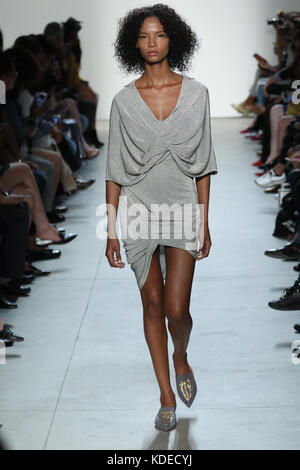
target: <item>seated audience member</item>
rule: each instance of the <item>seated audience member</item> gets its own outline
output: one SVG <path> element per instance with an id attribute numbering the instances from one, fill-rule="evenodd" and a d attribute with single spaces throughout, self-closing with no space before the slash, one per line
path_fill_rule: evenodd
<path id="1" fill-rule="evenodd" d="M 56 56 L 50 67 L 48 78 L 49 82 L 54 90 L 56 95 L 56 101 L 57 99 L 57 94 L 61 99 L 71 94 L 76 99 L 72 100 L 70 97 L 67 102 L 68 106 L 68 117 L 75 119 L 78 125 L 86 154 L 88 158 L 93 158 L 99 154 L 99 149 L 93 149 L 86 141 L 83 134 L 79 113 L 77 106 L 77 97 L 70 88 L 69 83 L 70 78 L 74 61 L 73 55 L 69 46 L 64 43 L 63 27 L 58 23 L 49 23 L 45 28 L 44 33 L 47 40 L 56 51 Z M 61 108 L 66 104 L 59 103 L 61 104 L 54 109 L 59 113 Z"/>
<path id="2" fill-rule="evenodd" d="M 281 239 L 285 239 L 289 242 L 281 249 L 270 249 L 265 251 L 265 255 L 272 258 L 288 261 L 300 261 L 300 106 L 299 101 L 295 100 L 295 85 L 300 78 L 300 12 L 288 12 L 278 11 L 277 16 L 268 22 L 275 27 L 277 38 L 275 47 L 278 58 L 278 65 L 274 67 L 258 56 L 259 68 L 250 95 L 245 102 L 241 103 L 238 110 L 245 115 L 251 112 L 257 115 L 249 127 L 241 131 L 245 137 L 261 145 L 261 151 L 257 153 L 259 160 L 252 164 L 263 171 L 256 173 L 255 183 L 267 193 L 278 193 L 280 206 L 277 216 L 273 236 Z M 269 307 L 280 310 L 300 310 L 300 276 L 292 286 L 284 290 L 280 298 L 269 302 Z M 300 327 L 297 323 L 294 327 L 299 334 Z M 300 272 L 300 263 L 293 269 Z"/>
<path id="3" fill-rule="evenodd" d="M 30 221 L 29 212 L 29 208 L 26 202 L 26 196 L 13 194 L 5 196 L 3 187 L 0 182 L 0 220 L 2 240 L 0 246 L 0 289 L 3 295 L 27 296 L 31 291 L 30 287 L 26 287 L 22 284 L 26 284 L 34 278 L 24 274 L 24 265 L 26 254 L 29 225 Z"/>
<path id="4" fill-rule="evenodd" d="M 70 45 L 74 60 L 72 62 L 72 67 L 69 82 L 70 87 L 78 97 L 79 101 L 78 106 L 80 111 L 84 113 L 85 109 L 89 118 L 89 126 L 85 133 L 87 141 L 99 148 L 104 144 L 98 140 L 96 128 L 96 117 L 98 101 L 98 96 L 91 88 L 88 82 L 81 79 L 80 76 L 80 72 L 82 53 L 80 42 L 78 34 L 81 29 L 81 23 L 73 18 L 69 18 L 66 22 L 63 23 L 64 35 L 64 39 L 65 43 Z"/>

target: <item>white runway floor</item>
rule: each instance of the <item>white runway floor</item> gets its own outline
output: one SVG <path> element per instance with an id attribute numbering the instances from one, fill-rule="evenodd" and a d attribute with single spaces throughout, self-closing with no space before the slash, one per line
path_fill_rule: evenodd
<path id="1" fill-rule="evenodd" d="M 299 367 L 291 363 L 291 343 L 300 337 L 294 334 L 293 324 L 300 321 L 300 312 L 283 312 L 270 309 L 266 302 L 279 298 L 285 288 L 292 285 L 298 274 L 292 269 L 295 264 L 264 257 L 264 249 L 281 247 L 287 242 L 271 237 L 279 204 L 272 194 L 266 194 L 254 184 L 254 163 L 259 146 L 244 139 L 238 131 L 250 123 L 250 119 L 213 119 L 213 134 L 219 173 L 211 178 L 210 227 L 213 244 L 209 258 L 197 262 L 191 301 L 191 312 L 194 323 L 188 351 L 189 357 L 198 385 L 198 394 L 190 410 L 177 398 L 177 429 L 168 434 L 154 430 L 154 418 L 160 406 L 159 392 L 143 331 L 141 302 L 134 275 L 123 256 L 126 266 L 124 270 L 110 268 L 105 257 L 105 241 L 96 238 L 97 206 L 105 201 L 105 149 L 80 172 L 84 177 L 97 177 L 96 185 L 69 198 L 66 222 L 62 224 L 68 231 L 79 233 L 76 240 L 61 248 L 63 256 L 59 260 L 35 263 L 39 268 L 52 270 L 50 277 L 35 279 L 30 298 L 19 298 L 17 311 L 0 311 L 0 317 L 26 340 L 9 349 L 6 365 L 1 365 L 0 422 L 3 426 L 1 433 L 9 449 L 179 449 L 299 449 L 300 414 Z M 107 122 L 101 124 L 101 139 L 107 141 Z M 171 380 L 176 391 L 174 370 L 171 366 Z M 169 352 L 171 365 L 172 343 L 169 335 Z"/>

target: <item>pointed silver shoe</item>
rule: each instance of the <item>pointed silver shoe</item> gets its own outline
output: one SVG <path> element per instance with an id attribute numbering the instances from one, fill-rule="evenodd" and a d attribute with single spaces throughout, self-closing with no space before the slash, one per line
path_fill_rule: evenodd
<path id="1" fill-rule="evenodd" d="M 175 428 L 177 423 L 175 409 L 174 407 L 167 406 L 169 407 L 161 407 L 156 416 L 155 421 L 155 428 L 159 430 L 168 432 Z"/>
<path id="2" fill-rule="evenodd" d="M 179 396 L 182 401 L 187 407 L 191 406 L 197 393 L 197 385 L 191 368 L 191 372 L 184 374 L 176 376 L 176 380 L 177 390 Z"/>

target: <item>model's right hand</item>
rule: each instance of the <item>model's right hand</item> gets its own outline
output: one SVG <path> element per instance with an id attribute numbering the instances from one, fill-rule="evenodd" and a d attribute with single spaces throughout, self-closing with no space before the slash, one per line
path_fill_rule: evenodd
<path id="1" fill-rule="evenodd" d="M 111 267 L 121 268 L 125 268 L 125 263 L 123 263 L 121 258 L 120 251 L 120 244 L 118 239 L 112 239 L 108 238 L 107 243 L 107 245 L 105 255 L 106 256 Z"/>

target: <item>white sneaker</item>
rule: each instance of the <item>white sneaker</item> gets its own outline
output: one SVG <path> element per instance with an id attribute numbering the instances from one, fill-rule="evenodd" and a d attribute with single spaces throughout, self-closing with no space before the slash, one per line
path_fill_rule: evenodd
<path id="1" fill-rule="evenodd" d="M 265 188 L 271 187 L 277 184 L 281 184 L 285 182 L 286 180 L 286 176 L 284 172 L 280 177 L 276 175 L 273 169 L 270 170 L 263 175 L 255 179 L 255 183 L 260 187 Z"/>

